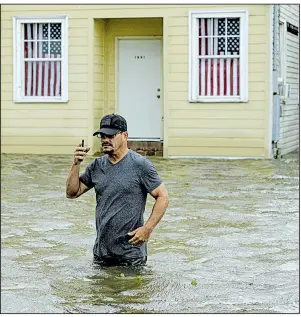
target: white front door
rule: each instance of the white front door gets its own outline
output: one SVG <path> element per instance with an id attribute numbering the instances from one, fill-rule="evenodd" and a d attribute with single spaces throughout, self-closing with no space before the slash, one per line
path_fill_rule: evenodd
<path id="1" fill-rule="evenodd" d="M 146 39 L 132 40 L 119 40 L 118 81 L 118 113 L 127 119 L 128 127 L 129 139 L 154 140 L 161 140 L 161 135 L 162 124 L 161 103 L 162 97 L 161 72 L 162 41 L 156 39 L 152 40 Z"/>

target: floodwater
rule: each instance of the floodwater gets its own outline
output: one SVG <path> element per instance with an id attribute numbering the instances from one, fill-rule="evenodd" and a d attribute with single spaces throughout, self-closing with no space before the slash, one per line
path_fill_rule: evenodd
<path id="1" fill-rule="evenodd" d="M 280 160 L 223 160 L 173 159 L 151 158 L 169 190 L 170 200 L 165 216 L 154 230 L 148 245 L 149 258 L 146 266 L 138 270 L 120 267 L 100 268 L 92 264 L 92 252 L 95 236 L 94 212 L 95 208 L 95 195 L 93 189 L 77 200 L 68 200 L 65 196 L 65 182 L 73 156 L 39 156 L 2 154 L 1 197 L 1 276 L 1 313 L 299 313 L 299 154 L 292 154 Z M 145 219 L 149 216 L 154 200 L 148 197 Z M 89 157 L 83 165 L 83 169 L 93 158 Z"/>

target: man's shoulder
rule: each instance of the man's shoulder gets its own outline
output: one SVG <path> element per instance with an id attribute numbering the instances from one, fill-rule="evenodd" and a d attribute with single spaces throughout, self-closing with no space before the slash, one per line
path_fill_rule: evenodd
<path id="1" fill-rule="evenodd" d="M 134 163 L 140 166 L 145 164 L 146 160 L 147 160 L 145 156 L 143 156 L 140 154 L 130 149 L 129 150 L 129 155 L 133 163 Z"/>
<path id="2" fill-rule="evenodd" d="M 132 150 L 129 150 L 131 159 L 136 168 L 138 168 L 142 171 L 149 170 L 154 168 L 154 164 L 153 163 L 149 158 L 138 153 Z"/>
<path id="3" fill-rule="evenodd" d="M 103 165 L 105 161 L 106 160 L 105 155 L 104 156 L 98 157 L 88 163 L 87 167 L 94 169 L 95 168 Z"/>

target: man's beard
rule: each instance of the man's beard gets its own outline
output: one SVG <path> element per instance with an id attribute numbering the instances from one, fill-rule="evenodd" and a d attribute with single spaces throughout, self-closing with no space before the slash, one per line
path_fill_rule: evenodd
<path id="1" fill-rule="evenodd" d="M 103 153 L 106 154 L 110 155 L 114 153 L 114 149 L 108 149 L 104 150 L 103 148 Z"/>
<path id="2" fill-rule="evenodd" d="M 108 146 L 112 147 L 112 145 L 107 143 L 103 143 L 102 146 L 103 153 L 106 154 L 110 155 L 114 153 L 114 148 L 108 149 L 104 149 L 104 146 Z"/>

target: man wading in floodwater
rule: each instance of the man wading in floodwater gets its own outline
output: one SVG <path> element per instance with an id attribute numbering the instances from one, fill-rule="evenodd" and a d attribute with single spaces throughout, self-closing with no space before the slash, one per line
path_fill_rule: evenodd
<path id="1" fill-rule="evenodd" d="M 100 138 L 102 149 L 105 155 L 89 163 L 84 173 L 79 176 L 80 165 L 90 148 L 79 145 L 75 148 L 73 164 L 67 178 L 66 189 L 66 198 L 77 198 L 94 187 L 96 195 L 96 227 L 97 235 L 93 251 L 95 263 L 106 265 L 144 265 L 147 260 L 147 242 L 154 228 L 162 218 L 168 205 L 168 193 L 165 187 L 150 160 L 127 148 L 128 135 L 126 120 L 121 116 L 113 114 L 104 116 L 100 122 L 100 128 L 92 135 Z M 144 225 L 143 217 L 148 192 L 156 199 L 150 216 Z"/>

